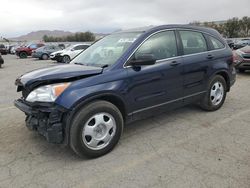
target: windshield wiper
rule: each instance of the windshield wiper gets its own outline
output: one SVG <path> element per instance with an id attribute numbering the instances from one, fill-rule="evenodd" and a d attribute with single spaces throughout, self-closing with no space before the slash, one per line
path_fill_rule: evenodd
<path id="1" fill-rule="evenodd" d="M 103 68 L 103 69 L 108 67 L 109 65 L 110 64 L 105 64 L 100 66 L 100 64 L 86 64 L 77 62 L 73 63 L 77 65 L 90 66 L 95 66 Z"/>
<path id="2" fill-rule="evenodd" d="M 76 62 L 76 63 L 73 64 L 79 65 L 83 65 L 85 64 L 81 63 Z"/>
<path id="3" fill-rule="evenodd" d="M 103 68 L 103 69 L 108 67 L 109 65 L 110 64 L 105 64 L 100 67 Z"/>

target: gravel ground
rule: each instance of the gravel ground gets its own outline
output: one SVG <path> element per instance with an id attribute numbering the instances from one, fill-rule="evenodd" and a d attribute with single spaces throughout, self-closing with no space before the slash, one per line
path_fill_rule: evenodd
<path id="1" fill-rule="evenodd" d="M 250 76 L 250 72 L 237 75 L 237 81 L 228 95 L 224 105 L 218 112 L 205 112 L 194 106 L 190 106 L 134 123 L 126 126 L 121 140 L 117 146 L 111 153 L 96 159 L 80 159 L 68 148 L 47 143 L 44 138 L 35 133 L 30 131 L 25 127 L 24 114 L 13 106 L 13 100 L 21 96 L 16 91 L 14 83 L 16 77 L 28 71 L 42 67 L 54 65 L 51 61 L 41 61 L 30 59 L 19 59 L 11 55 L 3 56 L 5 60 L 5 65 L 0 71 L 0 79 L 1 83 L 0 94 L 0 187 L 37 187 L 77 187 L 81 188 L 90 187 L 105 187 L 110 188 L 125 187 L 132 188 L 136 187 L 201 188 L 240 188 L 250 188 L 250 182 Z"/>

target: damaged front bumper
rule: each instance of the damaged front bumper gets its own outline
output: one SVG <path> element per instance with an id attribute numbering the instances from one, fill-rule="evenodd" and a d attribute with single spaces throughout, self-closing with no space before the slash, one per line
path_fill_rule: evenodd
<path id="1" fill-rule="evenodd" d="M 34 130 L 39 132 L 38 133 L 44 136 L 48 142 L 53 143 L 61 144 L 64 140 L 64 133 L 63 116 L 67 111 L 67 110 L 53 103 L 31 103 L 27 102 L 23 99 L 19 99 L 14 101 L 15 106 L 25 113 L 27 117 L 26 118 L 26 125 L 30 130 Z"/>

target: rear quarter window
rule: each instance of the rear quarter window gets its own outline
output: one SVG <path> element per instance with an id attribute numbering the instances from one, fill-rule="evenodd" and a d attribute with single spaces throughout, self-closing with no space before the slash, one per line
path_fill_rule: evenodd
<path id="1" fill-rule="evenodd" d="M 221 49 L 225 47 L 223 43 L 217 39 L 211 36 L 208 36 L 208 37 L 212 44 L 213 49 Z"/>
<path id="2" fill-rule="evenodd" d="M 207 51 L 207 46 L 206 41 L 202 33 L 194 31 L 179 31 L 181 39 L 183 46 L 184 55 L 193 54 Z"/>

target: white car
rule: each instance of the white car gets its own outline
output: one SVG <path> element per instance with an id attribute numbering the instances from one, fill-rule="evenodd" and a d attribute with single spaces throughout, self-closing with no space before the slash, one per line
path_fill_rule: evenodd
<path id="1" fill-rule="evenodd" d="M 60 50 L 52 53 L 50 54 L 50 58 L 51 60 L 55 60 L 59 62 L 60 54 L 64 52 L 66 50 L 64 49 L 65 50 Z"/>
<path id="2" fill-rule="evenodd" d="M 54 52 L 55 54 L 52 53 L 52 56 L 54 55 L 56 57 L 54 57 L 58 62 L 67 63 L 68 63 L 75 57 L 80 53 L 86 49 L 91 45 L 88 44 L 77 44 L 73 45 L 61 51 Z M 51 57 L 52 60 L 53 57 Z"/>

